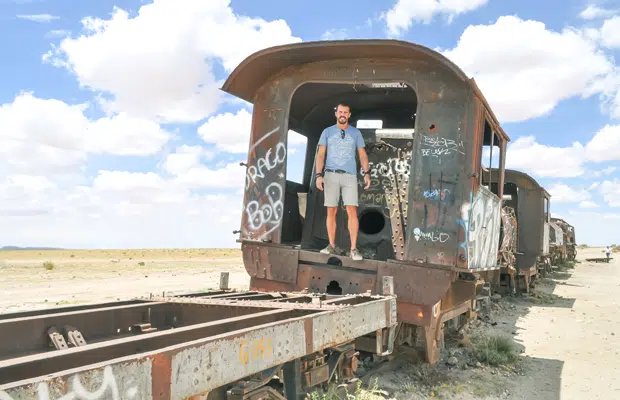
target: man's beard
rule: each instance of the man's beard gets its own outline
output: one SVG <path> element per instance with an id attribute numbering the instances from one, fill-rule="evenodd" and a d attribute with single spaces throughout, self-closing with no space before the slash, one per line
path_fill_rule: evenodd
<path id="1" fill-rule="evenodd" d="M 339 116 L 338 121 L 340 124 L 344 124 L 347 123 L 348 119 L 345 117 L 340 117 Z"/>

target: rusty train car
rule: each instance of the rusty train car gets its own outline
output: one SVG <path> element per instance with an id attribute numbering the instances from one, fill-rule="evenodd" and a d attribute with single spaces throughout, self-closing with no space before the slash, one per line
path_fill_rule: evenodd
<path id="1" fill-rule="evenodd" d="M 512 293 L 517 290 L 528 292 L 531 285 L 537 277 L 551 272 L 553 266 L 566 260 L 574 261 L 576 257 L 576 249 L 574 231 L 574 227 L 562 219 L 551 217 L 550 207 L 551 203 L 551 194 L 532 177 L 525 172 L 509 169 L 505 169 L 504 191 L 503 200 L 504 207 L 503 212 L 514 212 L 514 222 L 508 227 L 505 222 L 501 230 L 510 229 L 515 238 L 511 239 L 514 246 L 510 254 L 515 256 L 513 266 L 506 262 L 501 268 L 501 277 Z M 490 187 L 495 191 L 498 184 L 497 180 L 493 180 Z M 509 244 L 504 244 L 500 250 L 505 249 L 511 248 Z M 499 173 L 499 169 L 493 169 L 495 173 Z"/>
<path id="2" fill-rule="evenodd" d="M 564 248 L 563 253 L 567 261 L 574 261 L 576 258 L 576 246 L 575 231 L 574 227 L 561 218 L 556 218 L 552 217 L 551 220 L 553 224 L 560 228 L 563 236 L 563 246 Z"/>
<path id="3" fill-rule="evenodd" d="M 503 204 L 514 211 L 518 227 L 516 241 L 514 270 L 507 268 L 502 268 L 502 274 L 509 279 L 512 291 L 518 290 L 528 292 L 532 282 L 541 273 L 550 272 L 553 259 L 550 247 L 552 243 L 550 232 L 553 228 L 551 224 L 550 209 L 551 195 L 532 176 L 517 170 L 505 169 L 504 192 Z M 493 179 L 490 186 L 495 191 L 498 184 L 498 179 Z M 498 175 L 499 169 L 493 168 L 494 173 Z"/>
<path id="4" fill-rule="evenodd" d="M 443 55 L 417 44 L 394 40 L 348 40 L 299 43 L 269 48 L 248 56 L 230 75 L 221 89 L 254 105 L 246 171 L 246 182 L 239 238 L 251 290 L 328 292 L 333 294 L 378 293 L 383 276 L 393 276 L 398 303 L 397 345 L 419 348 L 431 364 L 438 360 L 445 322 L 459 323 L 475 313 L 478 297 L 489 293 L 489 286 L 499 281 L 500 269 L 498 259 L 502 221 L 502 202 L 507 136 L 474 80 Z M 360 188 L 358 248 L 366 257 L 360 262 L 343 255 L 325 255 L 318 252 L 328 243 L 323 193 L 315 188 L 315 159 L 321 130 L 335 123 L 334 109 L 340 100 L 351 104 L 351 123 L 363 133 L 371 166 L 371 188 L 366 191 Z M 290 129 L 308 138 L 303 181 L 299 184 L 287 179 L 288 133 Z M 338 248 L 349 248 L 346 212 L 337 212 Z M 363 128 L 359 121 L 381 120 L 380 128 Z M 483 176 L 501 183 L 495 189 L 482 186 Z"/>

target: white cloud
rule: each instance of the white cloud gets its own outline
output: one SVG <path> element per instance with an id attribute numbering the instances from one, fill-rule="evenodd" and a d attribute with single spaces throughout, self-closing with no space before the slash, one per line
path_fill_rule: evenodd
<path id="1" fill-rule="evenodd" d="M 231 189 L 240 189 L 244 187 L 245 183 L 246 169 L 238 163 L 228 163 L 223 168 L 213 169 L 203 165 L 193 167 L 177 175 L 174 180 L 175 184 L 192 189 L 214 189 L 218 190 Z"/>
<path id="2" fill-rule="evenodd" d="M 620 47 L 620 16 L 615 16 L 611 18 L 606 20 L 605 20 L 600 30 L 600 40 L 602 45 L 609 48 L 616 48 Z"/>
<path id="3" fill-rule="evenodd" d="M 616 171 L 617 167 L 613 166 L 609 166 L 601 170 L 596 171 L 592 171 L 590 172 L 590 176 L 597 178 L 605 175 L 609 175 Z"/>
<path id="4" fill-rule="evenodd" d="M 599 192 L 602 194 L 603 198 L 609 206 L 614 207 L 620 207 L 620 180 L 616 179 L 612 180 L 604 180 L 598 188 Z"/>
<path id="5" fill-rule="evenodd" d="M 589 200 L 590 198 L 590 194 L 587 190 L 583 189 L 576 189 L 562 183 L 556 183 L 548 188 L 548 191 L 552 197 L 551 199 L 552 203 L 574 203 Z"/>
<path id="6" fill-rule="evenodd" d="M 486 4 L 489 0 L 398 0 L 382 17 L 386 22 L 388 33 L 391 36 L 397 36 L 401 35 L 409 29 L 414 22 L 430 23 L 435 15 L 439 14 L 443 14 L 450 20 L 456 16 L 465 13 L 478 9 Z"/>
<path id="7" fill-rule="evenodd" d="M 63 191 L 58 190 L 45 193 L 30 193 L 29 202 L 47 207 L 39 213 L 34 207 L 12 210 L 8 215 L 0 206 L 0 224 L 6 229 L 0 230 L 0 244 L 52 246 L 78 248 L 139 248 L 236 247 L 234 231 L 240 226 L 242 197 L 238 195 L 200 195 L 192 194 L 185 197 L 175 192 L 168 191 L 157 178 L 129 176 L 115 173 L 114 179 L 121 179 L 124 185 L 112 182 L 110 188 L 106 182 L 108 178 L 102 178 L 97 189 L 82 187 L 62 197 Z M 156 201 L 147 200 L 147 195 L 156 195 Z M 132 188 L 129 183 L 137 184 L 138 188 Z"/>
<path id="8" fill-rule="evenodd" d="M 600 162 L 620 159 L 620 125 L 610 125 L 606 124 L 601 130 L 600 129 L 586 146 L 586 150 L 588 159 L 594 162 Z"/>
<path id="9" fill-rule="evenodd" d="M 81 172 L 87 160 L 88 154 L 104 154 L 141 156 L 155 154 L 167 143 L 171 136 L 153 122 L 130 117 L 124 114 L 92 121 L 84 115 L 86 105 L 70 105 L 58 100 L 37 98 L 30 93 L 22 93 L 16 97 L 12 103 L 0 105 L 0 177 L 14 173 L 39 175 L 72 174 Z"/>
<path id="10" fill-rule="evenodd" d="M 606 17 L 612 15 L 615 11 L 603 9 L 595 5 L 588 5 L 579 15 L 582 19 L 587 20 L 591 20 L 599 18 Z"/>
<path id="11" fill-rule="evenodd" d="M 237 154 L 247 153 L 249 146 L 252 116 L 250 112 L 245 109 L 240 109 L 234 114 L 229 112 L 212 116 L 202 125 L 198 128 L 198 134 L 206 143 L 215 144 L 217 149 Z M 288 131 L 288 146 L 291 147 L 306 143 L 306 138 L 291 130 Z"/>
<path id="12" fill-rule="evenodd" d="M 124 113 L 111 117 L 104 117 L 90 123 L 85 137 L 86 143 L 86 150 L 92 153 L 104 153 L 127 156 L 129 155 L 140 156 L 151 155 L 159 152 L 170 139 L 171 135 L 160 128 L 157 123 L 143 119 L 133 118 Z"/>
<path id="13" fill-rule="evenodd" d="M 579 208 L 585 208 L 583 209 L 593 208 L 597 208 L 601 207 L 597 204 L 590 200 L 584 200 L 579 203 Z"/>
<path id="14" fill-rule="evenodd" d="M 219 150 L 235 153 L 244 153 L 248 151 L 252 117 L 251 113 L 244 109 L 240 109 L 234 114 L 228 112 L 211 117 L 202 125 L 198 129 L 199 136 L 207 143 L 215 144 Z"/>
<path id="15" fill-rule="evenodd" d="M 570 147 L 556 147 L 538 143 L 532 135 L 525 137 L 521 137 L 512 142 L 508 146 L 506 160 L 506 168 L 521 170 L 529 174 L 540 177 L 568 178 L 583 175 L 584 171 L 584 150 L 582 145 L 576 142 Z"/>
<path id="16" fill-rule="evenodd" d="M 59 19 L 59 17 L 57 16 L 52 15 L 48 14 L 37 14 L 25 15 L 21 14 L 15 16 L 18 18 L 33 21 L 33 22 L 46 23 L 50 22 L 53 20 Z"/>
<path id="17" fill-rule="evenodd" d="M 501 16 L 493 25 L 469 25 L 461 36 L 456 47 L 442 52 L 469 75 L 474 77 L 491 106 L 502 122 L 516 122 L 545 115 L 552 111 L 560 101 L 576 96 L 589 95 L 603 89 L 597 83 L 613 71 L 614 67 L 611 59 L 599 52 L 596 43 L 580 31 L 568 28 L 558 32 L 547 29 L 544 23 L 531 20 L 522 20 L 515 16 Z"/>
<path id="18" fill-rule="evenodd" d="M 196 167 L 200 166 L 202 157 L 210 158 L 214 155 L 200 146 L 193 146 L 183 145 L 176 149 L 176 152 L 168 155 L 165 160 L 163 167 L 169 174 L 176 175 L 182 174 Z"/>
<path id="19" fill-rule="evenodd" d="M 165 0 L 155 0 L 150 4 L 141 6 L 136 16 L 131 19 L 127 11 L 116 8 L 109 20 L 91 17 L 83 19 L 84 32 L 80 37 L 63 39 L 58 46 L 44 56 L 44 60 L 66 68 L 76 75 L 81 85 L 113 97 L 115 110 L 127 112 L 131 115 L 171 122 L 196 122 L 215 112 L 220 101 L 219 83 L 214 76 L 212 66 L 214 61 L 220 61 L 229 73 L 243 58 L 264 47 L 302 41 L 294 36 L 284 20 L 266 21 L 262 19 L 235 15 L 230 7 L 230 0 L 180 0 L 172 2 Z"/>

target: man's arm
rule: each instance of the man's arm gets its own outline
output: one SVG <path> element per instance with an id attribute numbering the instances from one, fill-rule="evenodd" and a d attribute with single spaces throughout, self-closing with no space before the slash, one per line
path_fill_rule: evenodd
<path id="1" fill-rule="evenodd" d="M 325 164 L 326 146 L 324 145 L 319 144 L 319 146 L 316 159 L 316 173 L 322 173 Z"/>
<path id="2" fill-rule="evenodd" d="M 364 147 L 359 147 L 358 150 L 360 162 L 364 171 L 369 171 L 369 163 L 368 156 L 366 152 Z"/>
<path id="3" fill-rule="evenodd" d="M 365 142 L 362 135 L 358 129 L 357 141 L 356 145 L 358 149 L 359 156 L 360 162 L 364 171 L 369 171 L 369 163 L 367 154 L 365 150 Z"/>
<path id="4" fill-rule="evenodd" d="M 326 149 L 327 143 L 326 130 L 323 130 L 319 139 L 318 146 L 318 150 L 316 160 L 316 174 L 322 173 L 325 165 L 325 161 Z"/>

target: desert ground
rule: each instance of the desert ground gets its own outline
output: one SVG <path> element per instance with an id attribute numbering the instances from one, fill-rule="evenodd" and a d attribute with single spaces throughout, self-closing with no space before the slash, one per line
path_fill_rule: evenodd
<path id="1" fill-rule="evenodd" d="M 540 280 L 528 296 L 495 297 L 491 304 L 491 312 L 480 316 L 460 332 L 446 337 L 442 360 L 434 366 L 397 359 L 379 362 L 363 358 L 359 372 L 363 382 L 373 389 L 359 392 L 361 398 L 421 399 L 425 398 L 478 399 L 524 399 L 551 400 L 620 398 L 620 361 L 620 317 L 617 293 L 620 289 L 620 257 L 618 252 L 609 264 L 585 262 L 585 258 L 605 256 L 601 248 L 578 249 L 577 264 L 560 266 L 553 275 Z M 184 249 L 160 250 L 87 250 L 1 251 L 0 257 L 0 313 L 65 305 L 126 299 L 152 294 L 189 292 L 218 287 L 220 271 L 230 271 L 230 287 L 245 289 L 249 282 L 238 250 Z M 507 337 L 509 349 L 494 350 L 491 338 Z M 496 364 L 490 354 L 512 355 Z"/>

